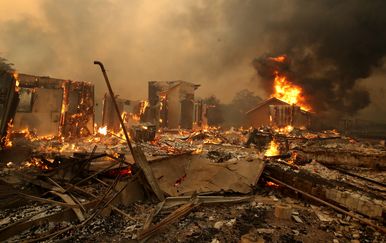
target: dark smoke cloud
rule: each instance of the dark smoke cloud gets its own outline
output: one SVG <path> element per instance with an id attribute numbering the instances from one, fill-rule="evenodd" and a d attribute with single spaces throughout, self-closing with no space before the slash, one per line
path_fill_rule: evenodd
<path id="1" fill-rule="evenodd" d="M 326 0 L 320 1 L 301 1 L 296 1 L 296 7 L 283 21 L 273 22 L 270 37 L 277 44 L 269 50 L 271 55 L 286 54 L 289 60 L 277 68 L 288 75 L 293 82 L 304 88 L 307 97 L 316 111 L 338 111 L 353 114 L 370 104 L 370 93 L 358 85 L 359 81 L 369 77 L 374 69 L 379 67 L 383 64 L 382 59 L 386 53 L 386 33 L 385 29 L 386 19 L 384 12 L 386 8 L 386 2 L 382 0 L 368 1 L 330 1 Z M 272 75 L 271 70 L 274 64 L 265 57 L 254 60 L 254 65 L 258 72 L 263 78 L 267 90 L 271 90 Z"/>
<path id="2" fill-rule="evenodd" d="M 293 76 L 293 80 L 303 86 L 316 110 L 336 109 L 354 112 L 368 105 L 368 94 L 358 84 L 358 80 L 368 77 L 385 53 L 385 18 L 383 12 L 386 2 L 378 0 L 367 1 L 299 0 L 290 1 L 280 0 L 261 1 L 243 0 L 199 0 L 195 1 L 185 0 L 130 0 L 69 0 L 65 1 L 37 0 L 32 4 L 39 10 L 37 15 L 26 15 L 0 22 L 0 54 L 12 62 L 20 72 L 95 82 L 97 95 L 102 96 L 106 89 L 100 71 L 91 63 L 95 59 L 101 59 L 107 67 L 113 86 L 121 95 L 131 99 L 145 98 L 147 94 L 147 80 L 170 80 L 181 79 L 201 84 L 199 92 L 202 96 L 215 95 L 224 101 L 230 101 L 235 93 L 247 87 L 261 96 L 268 96 L 273 81 L 257 75 L 250 61 L 257 56 L 287 54 L 291 61 L 288 67 Z"/>

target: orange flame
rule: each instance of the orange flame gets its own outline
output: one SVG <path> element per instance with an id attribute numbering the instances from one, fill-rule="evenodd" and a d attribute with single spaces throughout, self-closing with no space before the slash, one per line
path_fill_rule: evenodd
<path id="1" fill-rule="evenodd" d="M 20 86 L 19 75 L 17 72 L 13 72 L 13 76 L 16 82 L 15 83 L 15 91 L 18 92 L 20 91 L 20 87 L 18 86 Z"/>
<path id="2" fill-rule="evenodd" d="M 273 57 L 269 57 L 270 60 L 277 62 L 284 62 L 286 60 L 286 56 L 282 55 L 283 56 Z"/>
<path id="3" fill-rule="evenodd" d="M 275 71 L 274 88 L 274 93 L 272 96 L 283 101 L 292 105 L 296 105 L 302 107 L 300 108 L 307 111 L 311 110 L 311 107 L 306 103 L 305 98 L 302 93 L 304 93 L 303 92 L 302 88 L 298 86 L 293 84 L 288 80 L 286 76 L 282 75 L 279 74 L 278 71 Z"/>
<path id="4" fill-rule="evenodd" d="M 149 107 L 149 101 L 145 100 L 146 101 L 141 102 L 140 111 L 140 115 L 143 115 L 145 112 L 147 107 Z"/>
<path id="5" fill-rule="evenodd" d="M 273 140 L 270 142 L 270 146 L 266 151 L 264 155 L 267 156 L 276 156 L 280 154 L 279 148 L 279 144 L 274 140 Z"/>
<path id="6" fill-rule="evenodd" d="M 267 181 L 266 184 L 266 186 L 274 188 L 278 188 L 281 187 L 277 184 L 273 182 L 269 181 Z"/>

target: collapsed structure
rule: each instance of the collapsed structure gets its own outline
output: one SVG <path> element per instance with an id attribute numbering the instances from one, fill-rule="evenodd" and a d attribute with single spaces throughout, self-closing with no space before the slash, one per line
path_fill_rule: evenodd
<path id="1" fill-rule="evenodd" d="M 269 98 L 247 113 L 254 129 L 224 129 L 206 126 L 206 106 L 193 94 L 199 85 L 183 81 L 149 81 L 149 101 L 135 101 L 106 95 L 104 100 L 102 126 L 94 133 L 93 86 L 87 83 L 20 74 L 18 79 L 9 76 L 6 86 L 2 83 L 1 115 L 8 127 L 15 111 L 13 132 L 26 129 L 35 131 L 39 138 L 22 137 L 23 148 L 29 148 L 22 159 L 8 160 L 1 171 L 0 184 L 5 190 L 0 191 L 0 208 L 18 208 L 1 213 L 4 219 L 0 221 L 0 240 L 18 241 L 33 240 L 38 241 L 61 238 L 65 240 L 100 240 L 104 237 L 109 240 L 128 239 L 144 241 L 203 242 L 261 242 L 265 240 L 276 242 L 301 242 L 320 237 L 327 241 L 368 239 L 381 242 L 385 240 L 384 220 L 386 213 L 385 187 L 386 149 L 384 140 L 366 140 L 344 136 L 335 130 L 316 132 L 308 131 L 311 113 L 297 106 L 296 102 L 290 104 L 278 98 Z M 160 204 L 142 203 L 146 199 Z M 163 230 L 173 223 L 167 232 Z M 130 136 L 125 133 L 130 128 Z M 117 103 L 118 113 L 113 102 Z M 19 106 L 15 106 L 20 97 Z M 293 129 L 281 129 L 288 126 Z"/>
<path id="2" fill-rule="evenodd" d="M 115 99 L 117 103 L 121 116 L 128 127 L 129 127 L 140 122 L 145 110 L 147 106 L 147 101 L 134 101 L 127 99 L 120 98 L 116 97 Z M 115 114 L 116 113 L 111 97 L 107 94 L 105 94 L 103 102 L 102 122 L 102 126 L 106 128 L 111 131 L 118 132 L 120 131 L 120 124 L 119 120 Z"/>
<path id="3" fill-rule="evenodd" d="M 27 130 L 32 131 L 38 136 L 53 136 L 76 137 L 88 136 L 94 134 L 94 86 L 90 83 L 39 76 L 23 74 L 18 75 L 20 101 L 15 116 L 13 129 L 17 131 Z"/>

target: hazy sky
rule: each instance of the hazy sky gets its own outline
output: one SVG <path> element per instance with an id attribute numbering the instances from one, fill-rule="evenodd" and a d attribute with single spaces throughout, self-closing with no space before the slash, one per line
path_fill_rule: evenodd
<path id="1" fill-rule="evenodd" d="M 147 81 L 152 80 L 187 80 L 202 85 L 197 93 L 203 97 L 213 94 L 225 101 L 229 101 L 238 90 L 248 88 L 264 98 L 268 95 L 251 63 L 254 58 L 264 55 L 277 55 L 293 44 L 295 47 L 300 37 L 308 38 L 303 33 L 318 35 L 322 29 L 319 20 L 332 19 L 327 14 L 342 12 L 341 25 L 357 26 L 351 24 L 353 19 L 361 15 L 361 10 L 384 9 L 382 1 L 370 1 L 380 6 L 368 6 L 361 8 L 361 0 L 347 1 L 323 0 L 310 2 L 302 0 L 275 0 L 265 1 L 243 0 L 67 0 L 0 0 L 0 55 L 13 63 L 19 72 L 68 79 L 89 81 L 95 84 L 97 97 L 101 97 L 106 90 L 102 75 L 98 67 L 93 64 L 93 60 L 99 60 L 104 63 L 116 94 L 129 99 L 147 99 Z M 375 74 L 358 81 L 352 85 L 370 88 L 371 105 L 359 113 L 366 117 L 378 120 L 386 121 L 386 115 L 384 86 L 386 74 L 379 65 L 373 69 Z M 296 38 L 290 39 L 292 33 L 296 33 Z M 353 5 L 347 9 L 343 3 Z M 309 50 L 310 46 L 305 46 L 302 51 Z"/>
<path id="2" fill-rule="evenodd" d="M 224 1 L 214 1 L 210 5 L 206 1 L 142 0 L 84 0 L 80 1 L 72 0 L 67 1 L 51 0 L 0 0 L 0 54 L 13 63 L 19 72 L 78 80 L 86 80 L 95 83 L 98 97 L 106 91 L 100 70 L 91 63 L 96 59 L 101 60 L 105 65 L 116 92 L 126 97 L 134 99 L 147 98 L 147 80 L 184 80 L 202 84 L 199 93 L 203 96 L 214 94 L 226 100 L 239 90 L 249 87 L 263 96 L 265 92 L 259 91 L 257 82 L 255 72 L 250 63 L 258 53 L 260 43 L 257 42 L 255 47 L 233 44 L 238 37 L 233 35 L 232 27 L 223 24 L 224 18 L 223 13 L 216 11 L 216 5 L 220 5 Z"/>

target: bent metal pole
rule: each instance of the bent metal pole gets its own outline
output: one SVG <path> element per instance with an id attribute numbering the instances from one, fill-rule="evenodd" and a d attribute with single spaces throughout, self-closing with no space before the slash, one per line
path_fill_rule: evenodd
<path id="1" fill-rule="evenodd" d="M 94 61 L 94 64 L 99 65 L 102 71 L 106 84 L 108 88 L 109 92 L 111 98 L 116 111 L 118 117 L 124 134 L 128 145 L 132 154 L 133 155 L 134 155 L 133 148 L 129 137 L 127 131 L 120 113 L 120 111 L 117 104 L 114 93 L 111 87 L 110 82 L 107 75 L 106 71 L 102 62 L 98 61 Z M 133 156 L 133 157 L 135 161 L 135 156 Z"/>
<path id="2" fill-rule="evenodd" d="M 135 152 L 131 143 L 125 126 L 115 99 L 115 97 L 108 78 L 103 64 L 99 61 L 94 61 L 94 64 L 99 65 L 101 69 L 107 85 L 109 92 L 115 108 L 117 114 L 123 130 L 127 143 L 129 147 L 135 163 L 141 168 L 150 186 L 157 197 L 161 201 L 165 200 L 163 193 L 158 184 L 157 180 L 154 175 L 150 166 L 147 161 L 145 156 L 139 147 L 135 147 Z"/>

